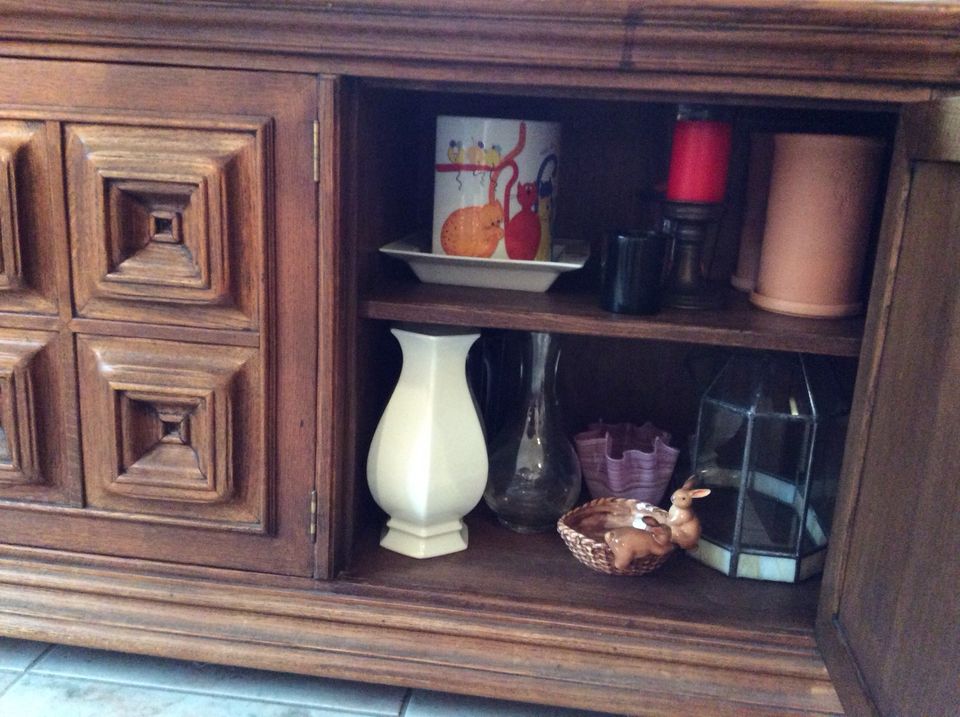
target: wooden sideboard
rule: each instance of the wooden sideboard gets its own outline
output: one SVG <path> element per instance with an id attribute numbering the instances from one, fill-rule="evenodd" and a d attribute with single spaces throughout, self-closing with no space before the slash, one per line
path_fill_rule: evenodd
<path id="1" fill-rule="evenodd" d="M 579 2 L 548 0 L 515 7 L 463 0 L 136 2 L 0 0 L 0 548 L 0 634 L 57 642 L 634 714 L 821 714 L 950 715 L 960 706 L 960 534 L 956 427 L 960 414 L 960 102 L 960 9 L 953 2 L 680 0 Z M 696 388 L 684 366 L 695 352 L 747 348 L 832 355 L 857 379 L 825 574 L 795 586 L 733 580 L 682 557 L 645 579 L 593 575 L 573 561 L 556 535 L 522 536 L 503 530 L 482 507 L 469 517 L 470 548 L 456 555 L 418 562 L 377 548 L 382 519 L 366 491 L 364 468 L 370 437 L 400 368 L 389 322 L 412 320 L 502 330 L 546 330 L 564 335 L 560 389 L 571 430 L 594 418 L 653 419 L 683 438 L 696 421 Z M 715 275 L 729 275 L 743 204 L 744 169 L 750 129 L 801 128 L 880 135 L 891 147 L 882 211 L 873 236 L 867 317 L 827 322 L 759 312 L 732 292 L 723 310 L 622 317 L 600 311 L 590 267 L 537 295 L 421 284 L 377 248 L 430 225 L 434 120 L 438 114 L 520 115 L 563 122 L 564 172 L 558 198 L 558 229 L 596 244 L 605 228 L 653 222 L 675 106 L 681 100 L 727 105 L 737 117 L 731 192 L 713 250 Z"/>

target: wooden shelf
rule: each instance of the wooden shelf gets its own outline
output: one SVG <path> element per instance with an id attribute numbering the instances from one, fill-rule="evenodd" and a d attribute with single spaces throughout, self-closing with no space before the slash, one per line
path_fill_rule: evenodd
<path id="1" fill-rule="evenodd" d="M 359 307 L 361 318 L 419 322 L 521 330 L 533 330 L 634 339 L 643 339 L 855 357 L 859 355 L 864 323 L 862 317 L 836 320 L 803 319 L 775 314 L 754 308 L 744 295 L 731 289 L 726 296 L 726 307 L 720 310 L 701 311 L 666 309 L 653 316 L 641 317 L 613 314 L 600 309 L 596 295 L 586 292 L 559 292 L 535 293 L 423 284 L 412 281 L 392 280 L 378 285 L 372 293 L 362 298 Z"/>
<path id="2" fill-rule="evenodd" d="M 820 582 L 817 578 L 793 585 L 729 578 L 680 554 L 653 574 L 635 578 L 608 576 L 591 571 L 576 561 L 555 532 L 531 535 L 520 535 L 500 526 L 482 503 L 467 519 L 470 535 L 467 551 L 427 560 L 408 558 L 378 547 L 379 530 L 368 529 L 356 544 L 350 568 L 338 577 L 340 589 L 385 591 L 418 603 L 526 615 L 605 628 L 666 631 L 743 641 L 772 643 L 786 648 L 809 649 L 814 645 L 813 630 Z"/>

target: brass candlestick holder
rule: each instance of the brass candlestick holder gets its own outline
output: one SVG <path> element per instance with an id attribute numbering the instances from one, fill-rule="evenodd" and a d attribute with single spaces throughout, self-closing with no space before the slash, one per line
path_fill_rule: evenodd
<path id="1" fill-rule="evenodd" d="M 724 208 L 722 203 L 706 203 L 667 201 L 663 203 L 663 216 L 670 221 L 673 238 L 670 266 L 662 301 L 664 305 L 687 309 L 714 309 L 722 306 L 722 297 L 718 287 L 704 277 L 702 267 L 704 247 L 710 227 L 720 220 Z"/>

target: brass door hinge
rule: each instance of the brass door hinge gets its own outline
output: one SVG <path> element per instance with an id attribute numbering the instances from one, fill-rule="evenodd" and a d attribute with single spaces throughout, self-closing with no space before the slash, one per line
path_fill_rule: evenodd
<path id="1" fill-rule="evenodd" d="M 314 182 L 319 183 L 320 181 L 320 124 L 318 120 L 314 120 L 313 125 L 313 164 Z"/>
<path id="2" fill-rule="evenodd" d="M 310 512 L 309 535 L 312 542 L 316 543 L 318 512 L 318 499 L 317 492 L 315 489 L 310 492 Z"/>

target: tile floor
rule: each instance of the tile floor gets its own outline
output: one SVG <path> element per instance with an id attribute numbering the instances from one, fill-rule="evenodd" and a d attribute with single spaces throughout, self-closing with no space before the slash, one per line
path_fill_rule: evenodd
<path id="1" fill-rule="evenodd" d="M 495 700 L 472 698 L 432 692 L 316 678 L 174 660 L 154 658 L 4 638 L 0 637 L 0 717 L 347 717 L 352 716 L 451 717 L 603 717 L 599 714 Z"/>

